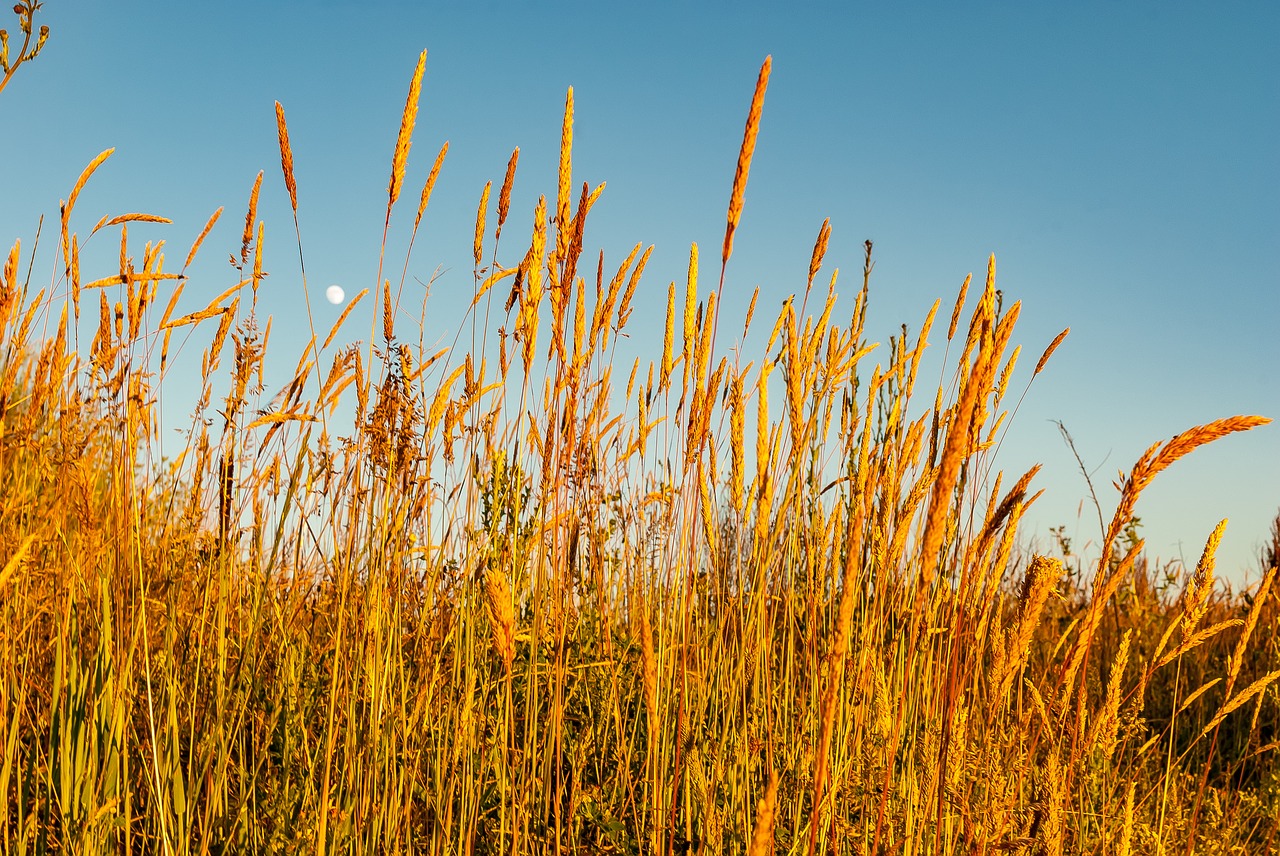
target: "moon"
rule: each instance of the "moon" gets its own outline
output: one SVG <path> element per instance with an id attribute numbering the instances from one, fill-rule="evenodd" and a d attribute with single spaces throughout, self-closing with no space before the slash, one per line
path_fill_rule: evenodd
<path id="1" fill-rule="evenodd" d="M 343 300 L 345 295 L 343 289 L 339 286 L 335 284 L 328 287 L 325 293 L 326 299 L 332 304 L 340 304 Z"/>

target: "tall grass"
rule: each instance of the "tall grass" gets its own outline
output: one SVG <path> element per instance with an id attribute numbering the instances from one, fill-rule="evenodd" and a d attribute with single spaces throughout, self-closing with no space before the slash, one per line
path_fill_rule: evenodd
<path id="1" fill-rule="evenodd" d="M 494 205 L 486 184 L 476 219 L 471 341 L 433 352 L 401 324 L 400 289 L 381 271 L 329 331 L 313 329 L 289 381 L 273 399 L 262 383 L 271 327 L 255 314 L 265 263 L 255 181 L 237 258 L 239 278 L 203 310 L 174 317 L 187 269 L 219 214 L 198 235 L 179 273 L 167 273 L 160 245 L 130 243 L 129 227 L 151 215 L 104 216 L 88 233 L 120 231 L 120 269 L 95 279 L 81 275 L 78 194 L 109 151 L 84 170 L 63 208 L 57 281 L 33 291 L 20 243 L 7 254 L 0 293 L 0 830 L 5 852 L 687 853 L 1260 853 L 1277 846 L 1280 647 L 1274 566 L 1247 595 L 1227 596 L 1214 583 L 1215 530 L 1194 573 L 1167 584 L 1144 560 L 1133 511 L 1152 478 L 1196 447 L 1269 420 L 1237 415 L 1153 444 L 1127 475 L 1096 566 L 1073 575 L 1061 558 L 1023 555 L 1016 534 L 1037 474 L 993 475 L 1019 349 L 1011 346 L 1020 304 L 1003 307 L 993 259 L 971 305 L 967 279 L 945 329 L 946 372 L 921 404 L 916 377 L 941 304 L 930 307 L 918 332 L 872 346 L 863 331 L 873 275 L 869 242 L 851 302 L 837 302 L 836 273 L 823 274 L 830 227 L 821 225 L 803 294 L 783 305 L 756 360 L 724 345 L 754 320 L 718 317 L 770 71 L 766 60 L 751 105 L 729 207 L 717 290 L 707 290 L 695 244 L 684 289 L 668 286 L 664 349 L 628 366 L 617 359 L 651 251 L 638 244 L 616 268 L 584 253 L 584 226 L 603 189 L 573 183 L 573 97 L 567 97 L 556 188 L 537 202 L 527 243 L 502 243 L 519 156 L 513 152 Z M 172 463 L 155 464 L 159 390 L 171 383 L 170 335 L 187 327 L 208 334 L 190 443 Z M 423 65 L 418 61 L 394 151 L 386 223 L 399 214 Z M 352 306 L 368 299 L 375 309 L 369 339 L 335 347 Z M 282 171 L 296 218 L 300 203 L 285 113 L 277 104 Z M 414 235 L 446 154 L 441 149 L 419 195 Z M 34 333 L 57 317 L 55 336 Z"/>

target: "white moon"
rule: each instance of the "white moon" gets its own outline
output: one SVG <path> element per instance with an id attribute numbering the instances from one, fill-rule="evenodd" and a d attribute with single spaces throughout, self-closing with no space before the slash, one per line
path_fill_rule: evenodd
<path id="1" fill-rule="evenodd" d="M 343 300 L 345 295 L 343 289 L 339 286 L 335 284 L 328 287 L 325 293 L 326 299 L 332 304 L 340 304 Z"/>

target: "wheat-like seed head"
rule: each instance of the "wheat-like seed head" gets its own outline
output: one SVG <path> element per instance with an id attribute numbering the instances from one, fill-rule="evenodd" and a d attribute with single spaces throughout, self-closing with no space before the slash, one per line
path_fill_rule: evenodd
<path id="1" fill-rule="evenodd" d="M 513 598 L 510 582 L 506 574 L 490 568 L 484 572 L 486 614 L 489 621 L 493 645 L 502 660 L 506 673 L 510 673 L 515 653 L 514 643 L 515 633 L 515 618 Z"/>
<path id="2" fill-rule="evenodd" d="M 442 447 L 445 463 L 452 464 L 455 458 L 454 444 L 456 439 L 455 432 L 462 417 L 462 410 L 457 399 L 450 399 L 446 406 L 443 420 L 442 439 Z"/>
<path id="3" fill-rule="evenodd" d="M 968 274 L 963 282 L 953 309 L 948 329 L 947 340 L 951 341 L 955 334 L 968 290 L 972 279 L 972 274 Z"/>
<path id="4" fill-rule="evenodd" d="M 811 257 L 807 280 L 806 292 L 811 288 L 817 272 L 820 268 L 827 249 L 831 231 L 829 218 L 822 223 Z"/>
<path id="5" fill-rule="evenodd" d="M 744 507 L 744 408 L 744 379 L 742 374 L 735 373 L 730 392 L 730 445 L 731 461 L 730 484 L 730 502 L 735 514 L 741 515 Z"/>
<path id="6" fill-rule="evenodd" d="M 370 289 L 364 288 L 349 302 L 333 325 L 320 350 L 327 349 L 350 314 L 357 304 L 369 293 Z"/>
<path id="7" fill-rule="evenodd" d="M 998 476 L 988 508 L 989 517 L 983 527 L 982 533 L 977 540 L 980 543 L 992 536 L 1010 515 L 1016 505 L 1022 502 L 1031 481 L 1040 470 L 1040 465 L 1037 464 L 1028 470 L 997 505 L 995 498 L 998 494 L 1001 472 Z"/>
<path id="8" fill-rule="evenodd" d="M 219 218 L 223 211 L 223 207 L 219 207 L 211 216 L 192 245 L 182 267 L 183 272 L 190 265 L 204 240 L 207 236 Z"/>
<path id="9" fill-rule="evenodd" d="M 390 292 L 390 280 L 384 280 L 383 289 L 383 311 L 382 315 L 384 339 L 389 344 L 394 337 L 394 316 Z"/>
<path id="10" fill-rule="evenodd" d="M 321 386 L 317 401 L 324 402 L 334 386 L 345 373 L 347 368 L 351 361 L 350 351 L 342 351 L 334 356 L 330 368 Z"/>
<path id="11" fill-rule="evenodd" d="M 1063 814 L 1066 797 L 1063 786 L 1063 777 L 1062 763 L 1055 749 L 1049 757 L 1044 780 L 1045 796 L 1045 809 L 1038 837 L 1045 856 L 1062 856 L 1064 827 Z"/>
<path id="12" fill-rule="evenodd" d="M 745 339 L 750 329 L 757 303 L 760 291 L 759 285 L 754 289 L 745 317 L 742 338 Z"/>
<path id="13" fill-rule="evenodd" d="M 711 320 L 715 314 L 717 298 L 716 291 L 711 291 L 708 296 L 705 310 L 702 314 L 703 320 L 697 340 L 694 359 L 694 386 L 706 385 L 707 371 L 711 348 L 711 337 L 713 333 L 713 325 Z"/>
<path id="14" fill-rule="evenodd" d="M 100 352 L 110 347 L 111 341 L 110 311 L 105 292 L 100 290 L 100 315 L 99 322 L 91 348 L 91 355 L 96 361 Z M 19 336 L 17 341 L 21 341 L 23 337 Z"/>
<path id="15" fill-rule="evenodd" d="M 574 333 L 572 357 L 572 365 L 575 371 L 590 357 L 584 350 L 586 315 L 585 281 L 579 276 L 576 281 L 576 293 L 574 303 Z"/>
<path id="16" fill-rule="evenodd" d="M 597 275 L 597 300 L 593 313 L 589 338 L 593 350 L 598 339 L 602 351 L 608 347 L 608 331 L 614 306 L 621 292 L 623 282 L 642 245 L 637 242 L 619 267 L 603 294 L 600 293 L 600 284 L 603 274 L 603 250 L 600 254 Z"/>
<path id="17" fill-rule="evenodd" d="M 473 246 L 473 255 L 475 264 L 478 268 L 482 262 L 483 236 L 485 230 L 488 200 L 490 195 L 492 182 L 486 182 L 480 200 L 477 212 Z"/>
<path id="18" fill-rule="evenodd" d="M 254 301 L 256 306 L 256 293 L 260 283 L 264 276 L 262 264 L 263 254 L 263 246 L 265 231 L 265 221 L 260 221 L 258 225 L 257 235 L 257 239 L 254 246 L 254 259 L 251 276 L 251 286 L 254 297 Z"/>
<path id="19" fill-rule="evenodd" d="M 735 174 L 727 218 L 727 226 L 722 251 L 722 267 L 726 265 L 732 251 L 734 233 L 740 221 L 746 184 L 757 138 L 765 93 L 771 71 L 771 56 L 767 56 L 760 70 L 749 112 Z"/>
<path id="20" fill-rule="evenodd" d="M 114 152 L 114 147 L 103 151 L 91 161 L 89 165 L 83 170 L 66 201 L 61 207 L 61 241 L 64 263 L 67 267 L 69 273 L 70 261 L 70 243 L 69 220 L 79 194 L 83 189 L 89 178 L 104 161 Z"/>
<path id="21" fill-rule="evenodd" d="M 131 289 L 132 284 L 127 282 L 131 271 L 130 259 L 127 250 L 128 243 L 127 234 L 128 231 L 127 226 L 123 226 L 121 232 L 121 238 L 119 248 L 119 265 L 120 281 L 128 284 Z"/>
<path id="22" fill-rule="evenodd" d="M 638 372 L 641 358 L 637 357 L 633 360 L 633 364 L 628 377 L 624 398 L 629 400 L 634 390 L 634 385 Z"/>
<path id="23" fill-rule="evenodd" d="M 1119 648 L 1113 660 L 1102 710 L 1094 725 L 1094 738 L 1092 742 L 1095 747 L 1101 750 L 1103 757 L 1110 760 L 1115 751 L 1119 721 L 1119 710 L 1121 699 L 1120 686 L 1128 660 L 1133 629 L 1127 629 L 1122 636 Z"/>
<path id="24" fill-rule="evenodd" d="M 1157 443 L 1149 447 L 1135 464 L 1130 473 L 1116 485 L 1121 491 L 1121 497 L 1103 540 L 1102 556 L 1109 555 L 1110 548 L 1131 516 L 1138 497 L 1158 474 L 1177 460 L 1199 447 L 1229 434 L 1247 430 L 1270 423 L 1270 418 L 1244 415 L 1225 418 L 1186 430 L 1163 444 Z"/>
<path id="25" fill-rule="evenodd" d="M 835 292 L 836 278 L 839 270 L 835 270 L 829 285 L 829 291 L 821 314 L 813 327 L 812 332 L 808 339 L 808 346 L 805 359 L 806 363 L 812 365 L 817 358 L 818 350 L 824 340 L 837 297 Z"/>
<path id="26" fill-rule="evenodd" d="M 635 433 L 636 439 L 632 449 L 643 456 L 647 448 L 647 440 L 652 426 L 648 419 L 650 395 L 641 390 L 637 395 L 637 424 Z M 650 380 L 652 372 L 652 362 L 650 368 Z"/>
<path id="27" fill-rule="evenodd" d="M 1223 706 L 1222 708 L 1202 730 L 1197 737 L 1203 737 L 1219 726 L 1225 718 L 1265 690 L 1270 685 L 1280 680 L 1280 670 L 1275 670 L 1256 680 Z"/>
<path id="28" fill-rule="evenodd" d="M 803 399 L 806 389 L 807 367 L 801 357 L 801 348 L 800 335 L 797 331 L 797 321 L 793 301 L 786 307 L 785 340 L 784 344 L 787 355 L 786 392 L 787 407 L 792 441 L 792 455 L 800 454 L 803 441 Z"/>
<path id="29" fill-rule="evenodd" d="M 967 364 L 976 347 L 980 355 L 979 364 L 982 354 L 989 354 L 990 350 L 989 346 L 993 335 L 996 299 L 994 281 L 995 260 L 993 255 L 989 261 L 987 283 L 971 318 L 964 347 L 960 360 L 962 365 Z"/>
<path id="30" fill-rule="evenodd" d="M 655 245 L 650 245 L 644 252 L 632 272 L 618 308 L 617 321 L 617 331 L 623 329 L 626 325 L 632 311 L 631 303 L 640 278 L 649 260 Z"/>
<path id="31" fill-rule="evenodd" d="M 1225 530 L 1227 520 L 1223 519 L 1217 525 L 1207 541 L 1191 582 L 1184 595 L 1184 606 L 1181 627 L 1184 643 L 1192 636 L 1208 608 L 1208 602 L 1212 593 L 1216 560 L 1216 552 Z"/>
<path id="32" fill-rule="evenodd" d="M 441 422 L 446 413 L 446 409 L 450 406 L 452 389 L 465 370 L 465 365 L 458 365 L 453 370 L 438 387 L 429 410 L 425 428 L 425 432 L 429 434 L 434 432 Z M 356 351 L 357 363 L 357 371 L 359 371 L 359 351 Z"/>
<path id="33" fill-rule="evenodd" d="M 1007 671 L 998 676 L 996 700 L 1003 699 L 1027 663 L 1036 629 L 1041 621 L 1046 604 L 1063 573 L 1063 565 L 1057 560 L 1043 556 L 1035 556 L 1024 577 L 1018 596 L 1019 605 L 1017 618 L 1010 628 L 1005 667 Z"/>
<path id="34" fill-rule="evenodd" d="M 294 214 L 297 215 L 297 193 L 294 172 L 294 162 L 289 139 L 284 110 L 280 102 L 276 100 L 275 105 L 279 146 L 280 146 L 282 171 Z"/>
<path id="35" fill-rule="evenodd" d="M 605 302 L 604 275 L 604 250 L 600 249 L 597 254 L 597 261 L 594 294 L 594 305 L 591 324 L 592 340 L 600 322 L 601 312 Z M 620 270 L 618 276 L 625 276 L 625 271 Z"/>
<path id="36" fill-rule="evenodd" d="M 387 213 L 388 219 L 392 208 L 399 197 L 403 183 L 407 159 L 411 146 L 412 136 L 419 104 L 422 77 L 425 69 L 426 50 L 420 54 L 411 82 L 394 151 L 392 168 L 388 188 L 389 199 Z"/>
<path id="37" fill-rule="evenodd" d="M 513 151 L 508 163 L 506 173 L 500 191 L 498 207 L 498 219 L 495 232 L 495 242 L 499 239 L 502 228 L 508 216 L 510 207 L 510 198 L 520 150 L 517 146 Z"/>
<path id="38" fill-rule="evenodd" d="M 995 387 L 994 401 L 998 402 L 1002 400 L 1004 396 L 1013 371 L 1016 365 L 1021 349 L 1021 345 L 1015 347 L 1000 374 Z"/>
<path id="39" fill-rule="evenodd" d="M 1020 301 L 1015 301 L 1000 319 L 996 326 L 993 336 L 994 353 L 998 355 L 1002 354 L 1010 339 L 1015 324 L 1020 314 L 1021 305 Z"/>
<path id="40" fill-rule="evenodd" d="M 697 265 L 698 251 L 696 243 L 691 245 L 683 320 L 683 344 L 682 355 L 683 359 L 682 374 L 684 386 L 688 388 L 693 352 L 696 346 L 697 290 L 698 269 Z"/>
<path id="41" fill-rule="evenodd" d="M 582 219 L 592 209 L 606 186 L 606 182 L 602 182 L 594 188 L 586 198 L 584 209 L 580 212 Z M 587 184 L 584 181 L 584 190 Z M 582 238 L 579 235 L 579 240 Z"/>
<path id="42" fill-rule="evenodd" d="M 567 360 L 567 355 L 565 351 L 565 326 L 568 308 L 570 284 L 558 279 L 554 268 L 550 264 L 554 259 L 554 251 L 547 270 L 549 282 L 550 299 L 552 311 L 552 342 L 548 352 L 548 358 L 554 353 L 562 367 Z"/>
<path id="43" fill-rule="evenodd" d="M 768 378 L 773 366 L 770 361 L 766 360 L 762 364 L 759 374 L 756 393 L 757 402 L 756 456 L 758 472 L 763 473 L 766 468 L 768 461 L 770 423 L 769 418 L 768 391 Z"/>
<path id="44" fill-rule="evenodd" d="M 711 423 L 711 416 L 720 382 L 728 365 L 727 358 L 722 357 L 715 371 L 709 379 L 705 387 L 699 386 L 695 388 L 694 400 L 690 410 L 689 437 L 689 449 L 692 454 L 700 455 L 709 434 Z M 713 478 L 715 462 L 712 458 Z"/>
<path id="45" fill-rule="evenodd" d="M 920 361 L 927 346 L 928 337 L 931 331 L 938 310 L 941 304 L 940 300 L 935 300 L 928 314 L 919 334 L 916 346 L 913 350 L 911 357 L 911 366 L 907 383 L 904 392 L 905 396 L 909 399 L 913 391 Z"/>
<path id="46" fill-rule="evenodd" d="M 443 162 L 449 148 L 449 142 L 447 141 L 441 146 L 421 192 L 419 204 L 415 216 L 413 231 L 416 233 L 426 208 L 429 202 Z"/>
<path id="47" fill-rule="evenodd" d="M 985 391 L 986 366 L 990 363 L 991 347 L 981 348 L 976 362 L 965 379 L 960 399 L 952 409 L 953 418 L 946 435 L 921 542 L 921 583 L 927 586 L 937 570 L 938 552 L 944 537 L 952 493 L 961 464 L 969 455 L 970 429 L 980 404 L 980 397 Z M 984 299 L 975 315 L 975 322 L 971 327 L 971 337 L 979 317 L 983 315 L 983 307 L 989 305 L 984 294 Z"/>
<path id="48" fill-rule="evenodd" d="M 260 189 L 264 172 L 258 171 L 251 193 L 242 237 L 241 264 L 247 264 L 249 249 L 254 236 L 253 226 L 255 221 Z"/>
<path id="49" fill-rule="evenodd" d="M 353 349 L 355 368 L 354 373 L 356 378 L 355 382 L 357 397 L 357 409 L 356 418 L 361 419 L 367 411 L 368 379 L 363 368 L 360 348 Z"/>
<path id="50" fill-rule="evenodd" d="M 82 285 L 79 254 L 79 243 L 73 234 L 70 244 L 70 254 L 71 258 L 70 269 L 71 287 L 74 312 L 77 323 L 79 318 L 80 297 L 82 289 Z"/>
<path id="51" fill-rule="evenodd" d="M 1070 332 L 1070 327 L 1067 327 L 1056 336 L 1045 350 L 1037 363 L 1033 373 L 1033 377 L 1039 374 L 1045 366 L 1053 353 Z"/>
<path id="52" fill-rule="evenodd" d="M 708 542 L 710 551 L 715 555 L 715 538 L 717 533 L 711 501 L 710 492 L 710 484 L 712 480 L 704 471 L 703 457 L 699 456 L 697 460 L 699 495 L 699 503 L 703 533 Z"/>
<path id="53" fill-rule="evenodd" d="M 1161 448 L 1144 469 L 1140 483 L 1144 487 L 1160 472 L 1177 460 L 1199 447 L 1229 434 L 1251 429 L 1272 422 L 1269 418 L 1257 416 L 1233 416 L 1190 429 L 1176 436 Z"/>
<path id="54" fill-rule="evenodd" d="M 674 281 L 669 284 L 665 325 L 663 349 L 660 366 L 659 379 L 659 390 L 667 387 L 673 366 L 674 328 L 675 324 L 675 302 L 676 298 Z"/>
<path id="55" fill-rule="evenodd" d="M 776 319 L 765 348 L 766 355 L 772 351 L 782 330 L 788 316 L 788 312 L 791 311 L 791 305 L 794 299 L 794 294 L 783 301 L 782 307 Z"/>
<path id="56" fill-rule="evenodd" d="M 67 339 L 67 333 L 68 317 L 66 304 L 64 303 L 60 319 L 59 326 L 54 342 L 54 352 L 60 358 L 65 356 L 65 352 Z M 1263 600 L 1265 600 L 1265 588 L 1261 590 L 1263 594 Z M 0 309 L 0 319 L 2 319 L 4 314 Z M 4 326 L 2 321 L 0 321 L 0 329 Z"/>
<path id="57" fill-rule="evenodd" d="M 520 299 L 520 328 L 522 339 L 524 368 L 526 381 L 531 370 L 536 346 L 538 327 L 538 309 L 540 305 L 543 291 L 542 284 L 542 267 L 546 241 L 546 223 L 547 206 L 545 196 L 541 196 L 535 209 L 534 220 L 534 230 L 530 250 L 530 259 L 525 290 Z"/>
<path id="58" fill-rule="evenodd" d="M 556 255 L 560 260 L 566 257 L 569 245 L 570 199 L 572 174 L 571 165 L 571 157 L 573 133 L 573 87 L 567 89 L 562 130 L 558 174 L 558 185 L 556 215 Z"/>
<path id="59" fill-rule="evenodd" d="M 626 326 L 632 311 L 631 303 L 640 278 L 649 260 L 655 245 L 650 245 L 644 252 L 631 274 L 618 307 L 616 329 L 620 331 Z"/>
<path id="60" fill-rule="evenodd" d="M 227 336 L 235 319 L 240 298 L 236 298 L 231 305 L 223 310 L 220 323 L 208 352 L 210 356 L 209 373 L 216 371 Z M 120 339 L 120 331 L 117 329 L 117 339 Z"/>
<path id="61" fill-rule="evenodd" d="M 570 226 L 567 249 L 563 259 L 562 279 L 567 284 L 572 283 L 577 272 L 577 267 L 583 248 L 583 241 L 586 217 L 589 211 L 591 197 L 588 184 L 583 182 L 577 209 Z"/>
<path id="62" fill-rule="evenodd" d="M 257 384 L 260 389 L 264 387 L 264 373 L 265 359 L 263 355 L 267 354 L 272 328 L 272 316 L 268 316 L 266 325 L 263 335 L 261 347 L 260 356 L 257 362 Z"/>
<path id="63" fill-rule="evenodd" d="M 1258 621 L 1262 608 L 1266 604 L 1271 584 L 1280 571 L 1273 567 L 1264 577 L 1253 597 L 1253 602 L 1246 619 L 1245 624 L 1234 650 L 1228 661 L 1228 674 L 1223 697 L 1230 697 L 1243 663 L 1244 654 L 1247 649 L 1249 640 Z"/>

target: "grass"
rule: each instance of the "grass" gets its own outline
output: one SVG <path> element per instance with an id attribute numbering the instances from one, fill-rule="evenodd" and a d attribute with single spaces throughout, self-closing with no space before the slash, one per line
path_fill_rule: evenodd
<path id="1" fill-rule="evenodd" d="M 940 305 L 930 308 L 919 332 L 874 349 L 863 334 L 872 272 L 870 243 L 852 304 L 837 304 L 835 275 L 820 283 L 830 226 L 820 228 L 804 295 L 784 305 L 755 361 L 724 347 L 717 303 L 743 201 L 770 68 L 766 60 L 753 98 L 731 195 L 717 291 L 706 289 L 694 245 L 683 296 L 669 287 L 664 349 L 629 367 L 615 362 L 650 252 L 637 245 L 611 276 L 583 252 L 583 225 L 601 190 L 572 184 L 573 91 L 567 97 L 556 193 L 539 201 L 527 243 L 504 244 L 518 149 L 492 205 L 486 184 L 477 218 L 472 341 L 434 353 L 398 327 L 400 291 L 378 270 L 374 326 L 365 342 L 334 347 L 351 307 L 330 332 L 314 330 L 289 383 L 273 400 L 262 386 L 270 333 L 254 312 L 264 263 L 255 183 L 238 252 L 239 280 L 203 310 L 174 318 L 186 271 L 219 214 L 196 239 L 180 273 L 166 273 L 160 246 L 130 244 L 128 228 L 147 214 L 101 219 L 91 231 L 121 232 L 120 270 L 92 280 L 80 274 L 75 197 L 108 152 L 87 167 L 62 210 L 60 277 L 33 292 L 20 243 L 8 253 L 0 289 L 0 831 L 4 852 L 679 853 L 1263 853 L 1280 846 L 1280 716 L 1275 553 L 1257 587 L 1234 596 L 1214 584 L 1215 529 L 1194 572 L 1153 568 L 1144 559 L 1134 507 L 1152 478 L 1198 446 L 1269 421 L 1248 415 L 1221 419 L 1151 446 L 1123 480 L 1098 563 L 1023 553 L 1017 535 L 1036 471 L 1008 479 L 993 471 L 1019 349 L 1010 347 L 1020 305 L 1002 307 L 993 261 L 972 305 L 965 284 L 945 330 L 946 371 L 920 407 L 916 375 Z M 171 378 L 170 336 L 186 327 L 209 332 L 188 448 L 172 462 L 155 461 L 159 392 Z M 422 68 L 413 74 L 388 186 L 387 229 L 404 186 Z M 296 216 L 299 201 L 284 109 L 277 108 L 283 175 Z M 441 150 L 418 199 L 415 234 L 446 152 Z M 54 337 L 34 334 L 57 317 Z"/>

